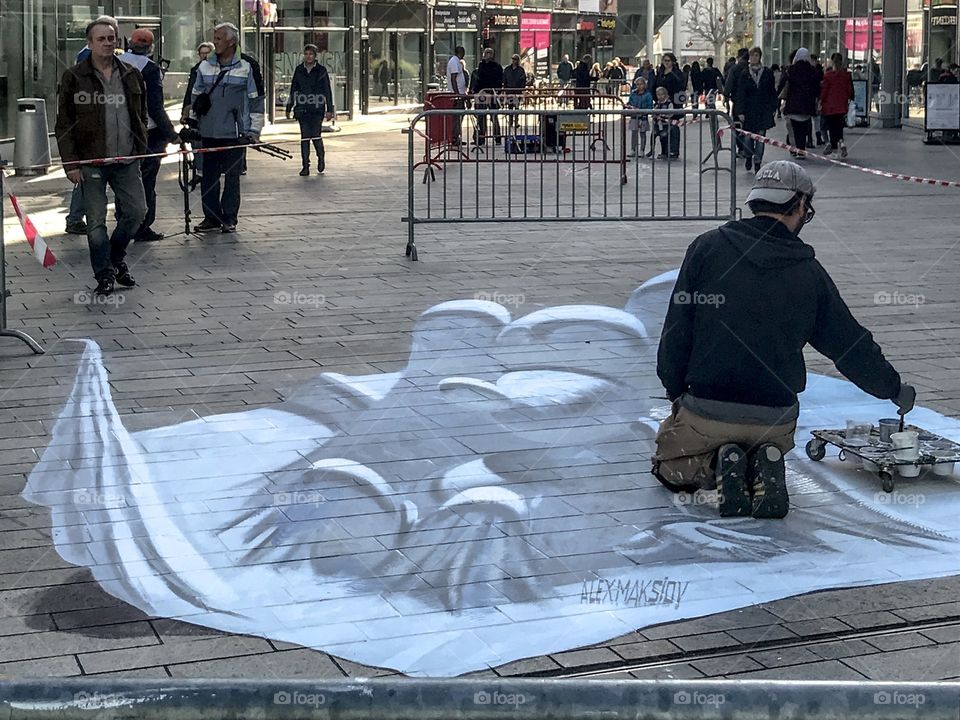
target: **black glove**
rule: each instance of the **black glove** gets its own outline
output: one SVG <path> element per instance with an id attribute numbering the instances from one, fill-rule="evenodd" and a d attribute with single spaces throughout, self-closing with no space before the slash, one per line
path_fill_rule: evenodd
<path id="1" fill-rule="evenodd" d="M 900 391 L 897 396 L 892 401 L 898 406 L 900 415 L 905 415 L 913 409 L 916 397 L 916 391 L 913 386 L 902 384 Z"/>

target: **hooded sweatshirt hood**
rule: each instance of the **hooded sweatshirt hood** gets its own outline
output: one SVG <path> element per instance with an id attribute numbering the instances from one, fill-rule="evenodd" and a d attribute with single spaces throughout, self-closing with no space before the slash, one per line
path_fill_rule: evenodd
<path id="1" fill-rule="evenodd" d="M 719 232 L 722 238 L 736 249 L 741 257 L 759 268 L 784 268 L 815 258 L 814 248 L 802 241 L 781 222 L 771 217 L 759 216 L 745 220 L 729 222 L 719 228 Z"/>

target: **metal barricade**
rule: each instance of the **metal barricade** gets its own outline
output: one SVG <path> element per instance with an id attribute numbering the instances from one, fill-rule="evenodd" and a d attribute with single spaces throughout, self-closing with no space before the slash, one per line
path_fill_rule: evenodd
<path id="1" fill-rule="evenodd" d="M 414 117 L 408 130 L 408 157 L 407 258 L 418 260 L 415 233 L 416 225 L 439 223 L 569 222 L 623 220 L 722 220 L 736 218 L 736 157 L 730 146 L 734 134 L 718 132 L 732 124 L 729 115 L 717 109 L 682 110 L 678 109 L 638 110 L 623 107 L 580 110 L 557 106 L 508 109 L 502 95 L 495 102 L 465 110 L 428 110 Z M 437 122 L 437 116 L 451 119 L 458 129 L 454 146 L 438 153 L 426 128 Z M 416 149 L 420 140 L 425 144 L 423 159 L 417 162 Z M 425 165 L 421 183 L 415 170 Z"/>

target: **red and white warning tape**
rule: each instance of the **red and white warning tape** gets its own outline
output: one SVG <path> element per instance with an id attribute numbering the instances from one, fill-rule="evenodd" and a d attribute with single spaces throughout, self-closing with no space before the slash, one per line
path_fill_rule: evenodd
<path id="1" fill-rule="evenodd" d="M 45 268 L 52 268 L 57 262 L 56 258 L 47 246 L 43 238 L 38 232 L 30 219 L 21 209 L 18 201 L 15 195 L 8 193 L 11 202 L 14 210 L 19 220 L 28 243 L 32 250 L 37 261 Z"/>
<path id="2" fill-rule="evenodd" d="M 825 162 L 872 175 L 905 182 L 943 187 L 960 187 L 960 181 L 951 181 L 897 173 L 870 168 L 853 164 L 828 156 L 812 152 L 808 150 L 802 151 L 798 148 L 781 141 L 738 128 L 728 126 L 718 131 L 718 135 L 722 136 L 723 132 L 728 129 L 762 142 L 766 144 L 793 152 L 803 152 L 806 158 Z"/>

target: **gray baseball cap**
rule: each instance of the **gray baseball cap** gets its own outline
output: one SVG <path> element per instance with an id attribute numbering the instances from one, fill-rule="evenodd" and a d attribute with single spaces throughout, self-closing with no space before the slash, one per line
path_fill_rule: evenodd
<path id="1" fill-rule="evenodd" d="M 813 197 L 815 193 L 814 185 L 806 170 L 796 163 L 784 160 L 778 160 L 763 165 L 756 174 L 754 183 L 746 202 L 757 200 L 762 200 L 778 204 L 788 203 L 798 192 Z"/>

